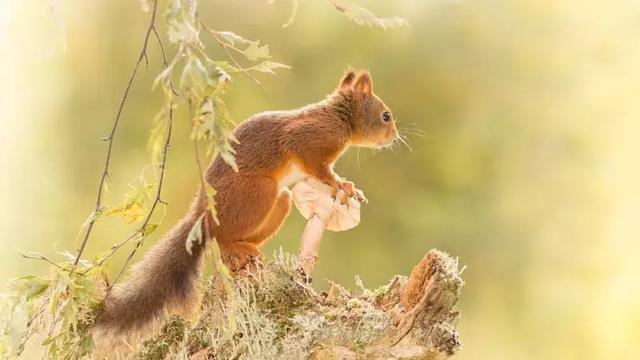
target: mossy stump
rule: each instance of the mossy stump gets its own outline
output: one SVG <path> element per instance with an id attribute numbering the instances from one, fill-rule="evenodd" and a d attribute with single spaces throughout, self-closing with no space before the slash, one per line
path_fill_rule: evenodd
<path id="1" fill-rule="evenodd" d="M 318 293 L 309 286 L 298 269 L 295 257 L 279 252 L 273 259 L 235 280 L 231 291 L 225 289 L 218 277 L 214 276 L 206 287 L 198 320 L 191 324 L 179 318 L 172 318 L 157 336 L 144 342 L 132 359 L 292 359 L 445 359 L 455 354 L 462 343 L 455 328 L 460 313 L 453 309 L 460 296 L 464 282 L 461 278 L 457 260 L 438 250 L 430 250 L 414 268 L 409 277 L 395 276 L 388 284 L 373 291 L 365 288 L 357 276 L 355 290 L 350 290 L 331 282 L 328 291 Z"/>

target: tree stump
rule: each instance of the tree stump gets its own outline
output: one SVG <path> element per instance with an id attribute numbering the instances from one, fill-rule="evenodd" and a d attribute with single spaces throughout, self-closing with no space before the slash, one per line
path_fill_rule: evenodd
<path id="1" fill-rule="evenodd" d="M 386 285 L 374 290 L 367 290 L 357 276 L 353 291 L 332 282 L 327 291 L 318 294 L 306 281 L 306 276 L 300 272 L 296 258 L 281 251 L 275 254 L 274 259 L 235 279 L 233 289 L 226 290 L 215 274 L 206 287 L 199 316 L 193 325 L 179 318 L 172 318 L 155 337 L 143 343 L 132 358 L 139 359 L 317 359 L 445 359 L 455 354 L 461 343 L 455 328 L 460 313 L 453 308 L 460 297 L 464 282 L 461 278 L 457 260 L 438 250 L 430 250 L 414 268 L 409 277 L 396 276 Z"/>

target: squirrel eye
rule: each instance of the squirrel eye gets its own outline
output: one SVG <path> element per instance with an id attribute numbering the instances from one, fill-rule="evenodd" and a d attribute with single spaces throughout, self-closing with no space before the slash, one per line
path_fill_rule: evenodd
<path id="1" fill-rule="evenodd" d="M 382 113 L 382 118 L 383 122 L 388 123 L 391 119 L 391 113 L 387 111 L 386 111 Z"/>

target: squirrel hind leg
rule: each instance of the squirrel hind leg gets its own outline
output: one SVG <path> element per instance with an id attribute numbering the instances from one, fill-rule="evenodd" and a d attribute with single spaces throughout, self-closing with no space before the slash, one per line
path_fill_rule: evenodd
<path id="1" fill-rule="evenodd" d="M 253 260 L 261 260 L 264 256 L 264 255 L 255 244 L 242 241 L 234 241 L 220 244 L 221 248 L 222 256 L 223 261 L 230 271 L 235 273 L 248 267 L 255 262 Z"/>
<path id="2" fill-rule="evenodd" d="M 274 236 L 275 234 L 282 226 L 291 209 L 291 193 L 287 188 L 280 191 L 273 207 L 265 219 L 255 231 L 249 236 L 242 240 L 254 244 L 257 246 L 261 246 Z"/>
<path id="3" fill-rule="evenodd" d="M 256 229 L 252 234 L 240 240 L 220 242 L 221 250 L 223 256 L 223 260 L 232 272 L 237 272 L 250 267 L 254 259 L 262 259 L 264 255 L 258 248 L 277 232 L 282 225 L 290 210 L 291 206 L 291 195 L 289 191 L 285 189 L 280 192 L 271 210 L 265 219 Z"/>
<path id="4" fill-rule="evenodd" d="M 262 258 L 263 255 L 253 241 L 246 241 L 261 231 L 259 230 L 279 202 L 279 195 L 276 181 L 268 177 L 252 176 L 236 174 L 215 185 L 218 195 L 216 195 L 219 224 L 213 228 L 213 235 L 217 240 L 220 247 L 224 263 L 233 271 L 237 271 L 243 268 L 254 258 Z"/>
<path id="5" fill-rule="evenodd" d="M 224 181 L 215 185 L 217 191 L 216 202 L 217 216 L 220 224 L 213 228 L 213 235 L 222 244 L 241 241 L 256 232 L 257 228 L 263 223 L 273 208 L 278 196 L 277 184 L 273 179 L 266 177 L 261 177 L 239 175 L 231 176 Z"/>

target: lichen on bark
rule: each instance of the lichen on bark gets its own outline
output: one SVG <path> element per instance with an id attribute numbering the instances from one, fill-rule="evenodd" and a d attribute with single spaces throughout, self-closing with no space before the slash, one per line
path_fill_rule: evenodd
<path id="1" fill-rule="evenodd" d="M 328 291 L 316 292 L 305 280 L 298 268 L 296 258 L 279 251 L 271 260 L 236 279 L 232 293 L 226 293 L 215 276 L 208 283 L 204 294 L 199 318 L 192 324 L 179 318 L 171 318 L 157 336 L 144 342 L 131 358 L 136 359 L 382 359 L 445 359 L 455 354 L 461 344 L 456 328 L 459 314 L 454 308 L 460 296 L 464 282 L 461 278 L 457 260 L 438 250 L 430 250 L 414 268 L 409 277 L 395 275 L 387 285 L 374 290 L 367 290 L 357 276 L 353 291 L 330 281 Z"/>

